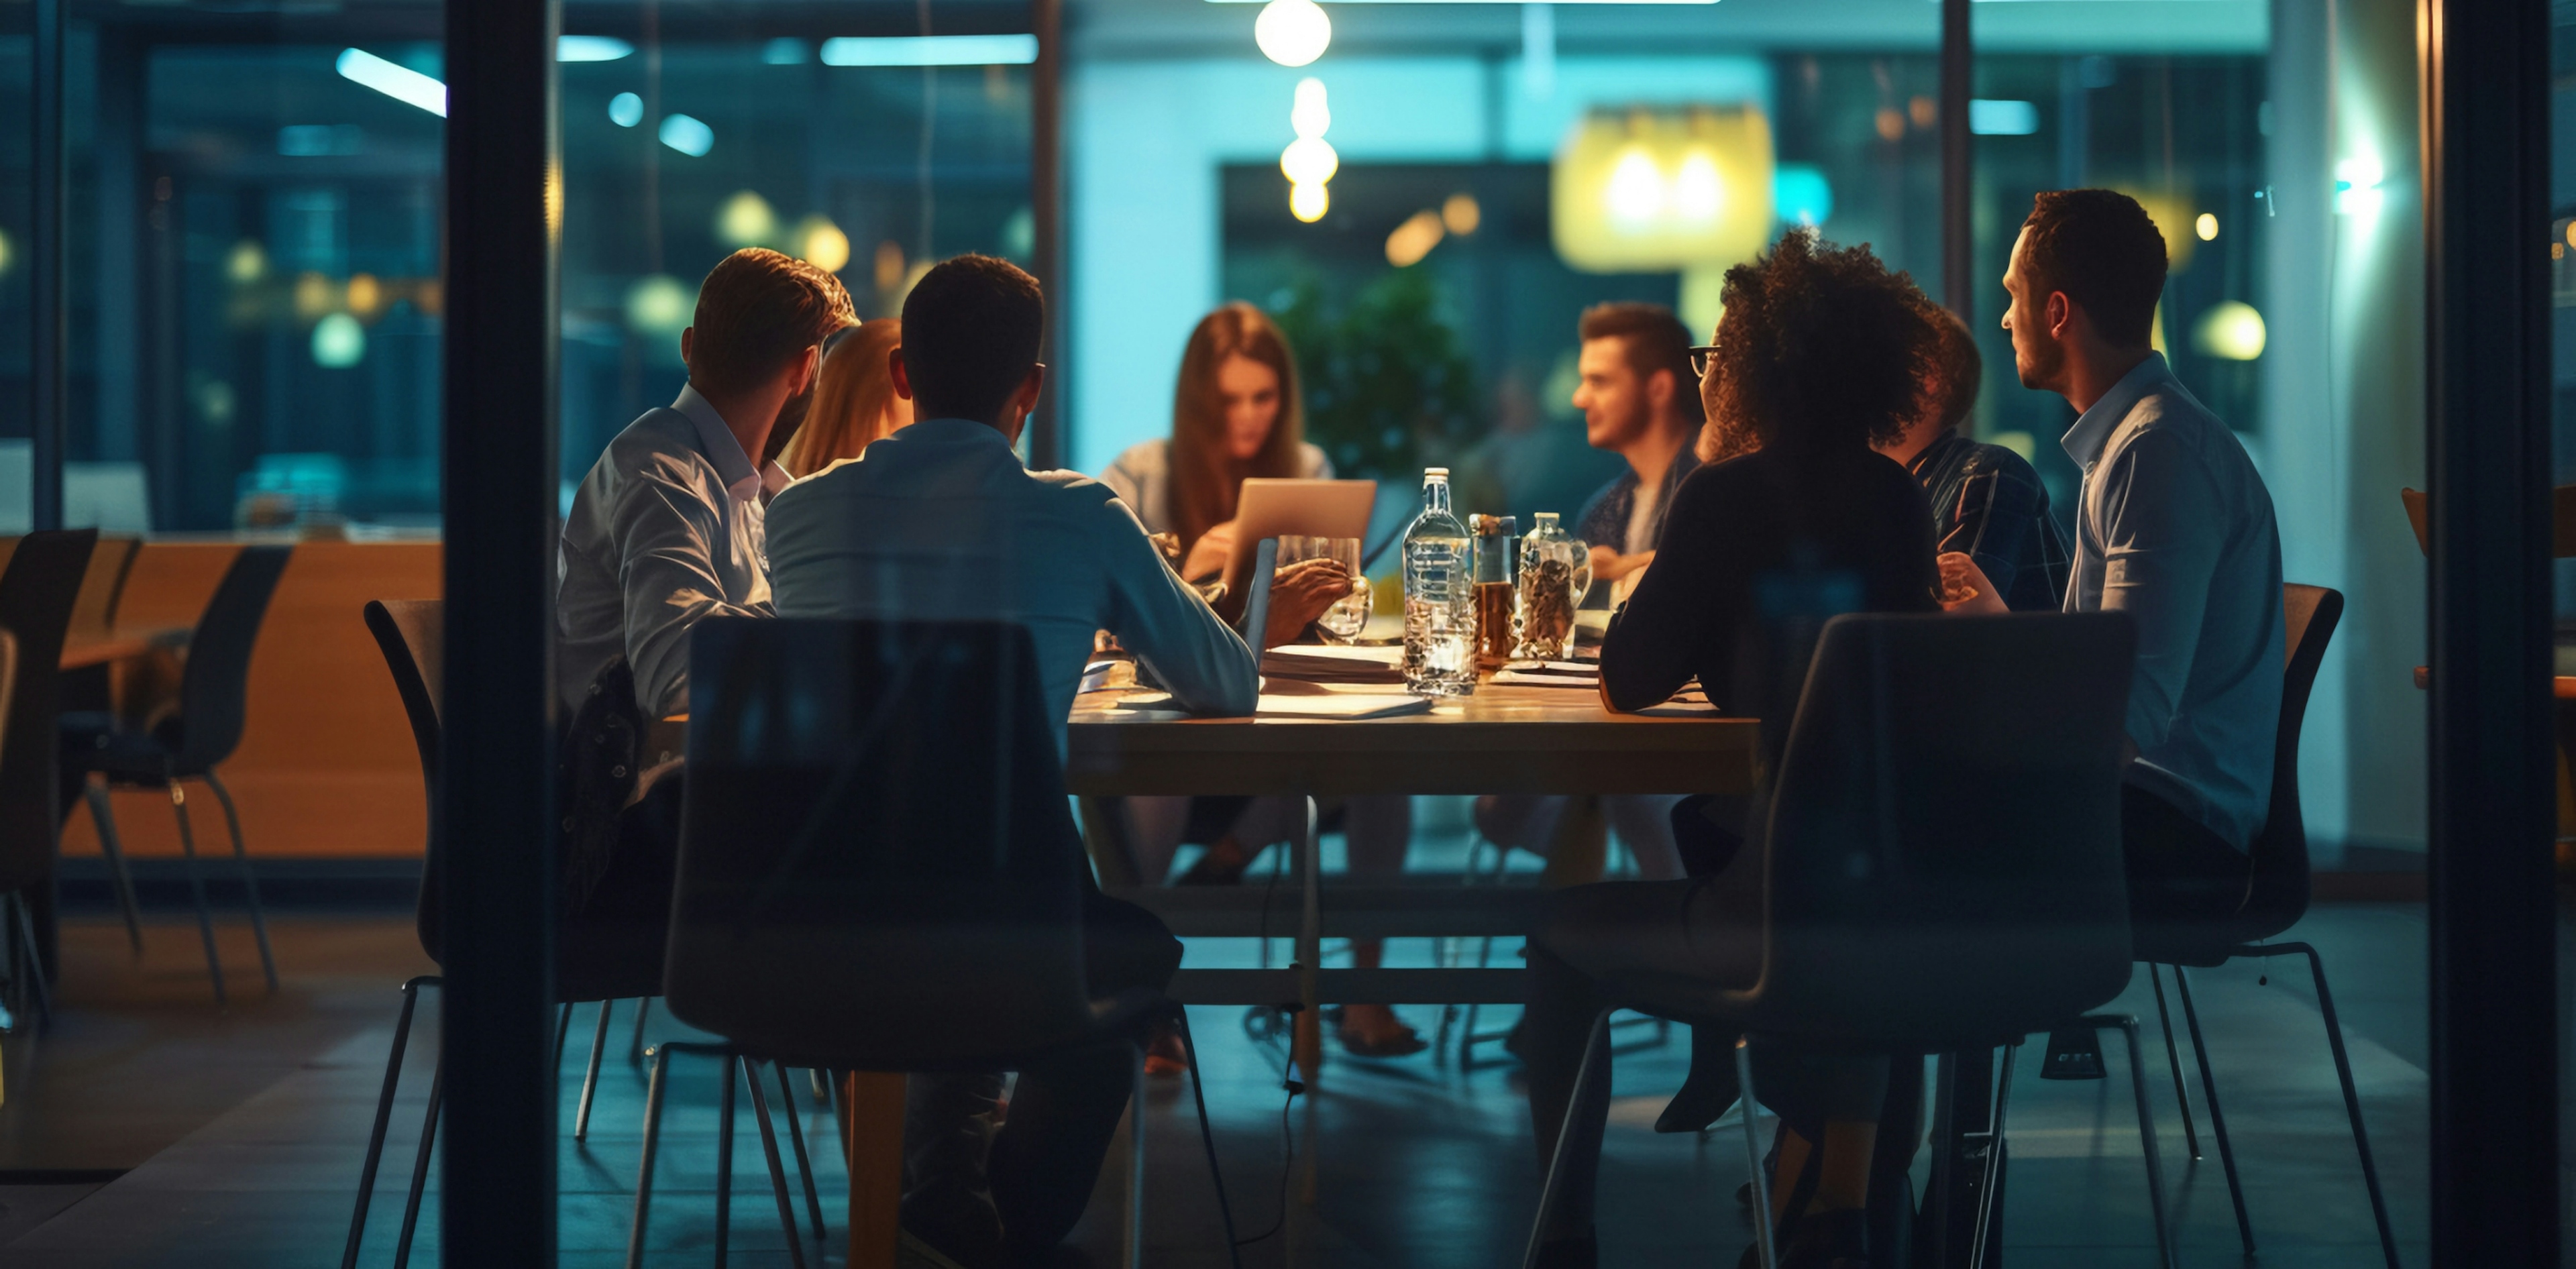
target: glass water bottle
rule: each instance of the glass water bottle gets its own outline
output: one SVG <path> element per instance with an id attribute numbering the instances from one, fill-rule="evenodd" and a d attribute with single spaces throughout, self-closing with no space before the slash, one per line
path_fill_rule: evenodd
<path id="1" fill-rule="evenodd" d="M 1476 671 L 1476 616 L 1472 571 L 1472 543 L 1467 530 L 1451 511 L 1447 468 L 1425 469 L 1423 510 L 1406 530 L 1403 542 L 1403 582 L 1405 602 L 1405 645 L 1403 669 L 1408 691 L 1425 697 L 1461 696 L 1473 693 Z"/>

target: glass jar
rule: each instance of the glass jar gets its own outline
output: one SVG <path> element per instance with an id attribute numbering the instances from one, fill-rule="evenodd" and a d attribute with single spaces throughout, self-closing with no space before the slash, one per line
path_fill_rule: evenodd
<path id="1" fill-rule="evenodd" d="M 1543 512 L 1535 514 L 1535 526 L 1520 544 L 1516 612 L 1519 633 L 1514 655 L 1523 659 L 1562 660 L 1571 653 L 1574 636 L 1574 615 L 1592 583 L 1588 544 L 1567 534 L 1560 526 L 1558 513 Z"/>
<path id="2" fill-rule="evenodd" d="M 1518 544 L 1516 518 L 1509 516 L 1473 515 L 1468 518 L 1475 551 L 1474 570 L 1479 660 L 1490 666 L 1509 659 L 1516 644 L 1515 596 L 1515 562 Z"/>

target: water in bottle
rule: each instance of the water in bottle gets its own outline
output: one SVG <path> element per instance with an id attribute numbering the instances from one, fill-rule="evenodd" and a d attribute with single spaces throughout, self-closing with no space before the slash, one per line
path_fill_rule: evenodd
<path id="1" fill-rule="evenodd" d="M 1403 578 L 1406 616 L 1404 670 L 1408 691 L 1423 696 L 1462 696 L 1472 693 L 1475 684 L 1477 614 L 1474 595 L 1472 543 L 1466 528 L 1451 511 L 1447 468 L 1428 468 L 1424 479 L 1424 509 L 1408 528 L 1403 541 Z"/>

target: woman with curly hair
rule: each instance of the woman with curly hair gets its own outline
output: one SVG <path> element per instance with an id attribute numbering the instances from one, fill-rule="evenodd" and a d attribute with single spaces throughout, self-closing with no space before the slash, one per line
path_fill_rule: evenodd
<path id="1" fill-rule="evenodd" d="M 1938 610 L 1930 511 L 1916 481 L 1872 447 L 1899 436 L 1913 412 L 1931 348 L 1906 276 L 1888 271 L 1866 247 L 1838 248 L 1794 230 L 1761 257 L 1726 273 L 1723 318 L 1701 374 L 1711 461 L 1682 482 L 1673 496 L 1658 557 L 1612 624 L 1601 651 L 1603 699 L 1613 710 L 1634 711 L 1665 701 L 1695 676 L 1724 712 L 1761 718 L 1762 771 L 1775 766 L 1819 627 L 1839 612 Z M 1528 951 L 1531 985 L 1523 1051 L 1541 1160 L 1554 1155 L 1592 1021 L 1603 1004 L 1595 977 L 1656 971 L 1749 986 L 1760 970 L 1762 927 L 1762 851 L 1738 849 L 1748 819 L 1714 820 L 1707 800 L 1676 807 L 1675 832 L 1695 880 L 1609 883 L 1558 891 Z M 1866 1200 L 1888 1061 L 1783 1051 L 1763 1052 L 1763 1100 L 1782 1115 L 1775 1193 L 1786 1265 L 1867 1269 Z M 1549 1228 L 1541 1231 L 1543 1266 L 1591 1267 L 1598 1257 L 1591 1220 L 1606 1101 L 1587 1096 Z M 1729 1036 L 1694 1037 L 1721 1085 L 1693 1082 L 1721 1111 L 1734 1097 Z"/>

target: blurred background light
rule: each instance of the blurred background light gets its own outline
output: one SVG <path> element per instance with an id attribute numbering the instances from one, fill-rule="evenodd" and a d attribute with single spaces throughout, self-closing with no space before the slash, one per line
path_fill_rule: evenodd
<path id="1" fill-rule="evenodd" d="M 2203 212 L 2195 220 L 2195 234 L 2201 241 L 2213 241 L 2219 234 L 2219 222 L 2214 213 Z"/>
<path id="2" fill-rule="evenodd" d="M 629 288 L 625 298 L 624 315 L 629 328 L 641 335 L 675 336 L 689 325 L 693 313 L 694 297 L 690 289 L 678 279 L 667 275 L 652 275 L 639 280 Z"/>
<path id="3" fill-rule="evenodd" d="M 644 114 L 643 98 L 633 92 L 621 92 L 612 97 L 608 106 L 608 116 L 619 127 L 632 128 L 641 122 Z"/>
<path id="4" fill-rule="evenodd" d="M 361 272 L 350 277 L 345 290 L 345 303 L 349 312 L 363 319 L 372 319 L 380 313 L 386 300 L 384 289 L 379 280 L 372 274 Z"/>
<path id="5" fill-rule="evenodd" d="M 821 62 L 838 67 L 1027 65 L 1036 62 L 1039 45 L 1035 34 L 997 34 L 894 37 L 838 37 L 825 40 L 821 46 Z"/>
<path id="6" fill-rule="evenodd" d="M 1321 184 L 1330 180 L 1338 171 L 1338 154 L 1329 142 L 1320 137 L 1306 136 L 1291 142 L 1282 153 L 1280 164 L 1283 173 L 1295 184 Z"/>
<path id="7" fill-rule="evenodd" d="M 2385 198 L 2381 185 L 2385 178 L 2384 166 L 2375 156 L 2361 156 L 2337 161 L 2334 170 L 2336 188 L 2335 209 L 2340 214 L 2370 213 L 2378 210 Z"/>
<path id="8" fill-rule="evenodd" d="M 318 272 L 307 271 L 298 275 L 292 293 L 292 304 L 296 317 L 302 321 L 316 321 L 333 311 L 343 300 L 341 290 L 333 285 L 327 277 Z"/>
<path id="9" fill-rule="evenodd" d="M 1302 67 L 1315 61 L 1328 49 L 1332 34 L 1331 21 L 1323 9 L 1312 0 L 1269 0 L 1256 19 L 1254 32 L 1256 44 L 1264 55 L 1277 64 L 1289 67 Z"/>
<path id="10" fill-rule="evenodd" d="M 713 130 L 709 125 L 689 115 L 676 113 L 664 117 L 658 129 L 659 140 L 671 149 L 693 157 L 702 157 L 711 151 L 714 138 Z"/>
<path id="11" fill-rule="evenodd" d="M 777 218 L 771 206 L 759 193 L 746 189 L 735 192 L 719 205 L 712 222 L 713 236 L 720 245 L 732 249 L 767 245 L 776 240 L 778 228 Z"/>
<path id="12" fill-rule="evenodd" d="M 310 350 L 313 361 L 319 366 L 331 369 L 344 369 L 356 366 L 362 361 L 366 350 L 367 337 L 363 328 L 356 319 L 345 313 L 331 313 L 322 318 L 315 326 L 311 335 Z"/>
<path id="13" fill-rule="evenodd" d="M 355 83 L 442 117 L 447 115 L 447 87 L 440 80 L 357 48 L 346 48 L 337 57 L 335 67 L 339 75 Z"/>
<path id="14" fill-rule="evenodd" d="M 1329 209 L 1329 197 L 1326 187 L 1319 183 L 1294 183 L 1290 192 L 1290 208 L 1293 216 L 1301 222 L 1312 223 L 1321 220 Z"/>
<path id="15" fill-rule="evenodd" d="M 815 214 L 800 222 L 793 235 L 796 256 L 828 272 L 837 273 L 849 263 L 852 248 L 845 233 L 828 218 Z"/>
<path id="16" fill-rule="evenodd" d="M 2039 128 L 2038 112 L 2034 103 L 2026 100 L 1991 99 L 1972 99 L 1969 104 L 1970 131 L 1975 135 L 2022 136 L 2035 134 Z"/>
<path id="17" fill-rule="evenodd" d="M 1300 80 L 1295 89 L 1291 115 L 1292 129 L 1297 137 L 1321 137 L 1328 131 L 1331 121 L 1327 90 L 1322 81 L 1310 76 Z"/>
<path id="18" fill-rule="evenodd" d="M 766 65 L 791 65 L 804 64 L 812 60 L 813 52 L 806 40 L 792 37 L 771 38 L 764 44 L 761 61 Z"/>
<path id="19" fill-rule="evenodd" d="M 1440 219 L 1448 233 L 1462 237 L 1474 234 L 1481 225 L 1481 207 L 1472 194 L 1460 192 L 1451 195 L 1442 205 Z"/>
<path id="20" fill-rule="evenodd" d="M 615 61 L 630 56 L 634 50 L 632 45 L 624 40 L 610 37 L 587 35 L 562 35 L 558 37 L 557 61 L 569 63 Z"/>
<path id="21" fill-rule="evenodd" d="M 1427 209 L 1418 212 L 1397 226 L 1389 235 L 1385 244 L 1385 256 L 1389 264 L 1398 268 L 1409 267 L 1421 261 L 1444 237 L 1446 230 L 1440 213 Z"/>
<path id="22" fill-rule="evenodd" d="M 1781 164 L 1776 167 L 1773 183 L 1773 198 L 1778 217 L 1783 221 L 1809 227 L 1822 226 L 1831 216 L 1834 204 L 1830 182 L 1822 170 L 1811 164 Z"/>
<path id="23" fill-rule="evenodd" d="M 9 270 L 13 261 L 11 241 L 5 232 L 0 232 L 0 275 L 5 275 Z"/>
<path id="24" fill-rule="evenodd" d="M 249 284 L 258 282 L 267 274 L 268 264 L 266 253 L 258 241 L 246 238 L 236 242 L 227 253 L 225 267 L 228 278 L 238 284 Z"/>
<path id="25" fill-rule="evenodd" d="M 1551 230 L 1556 251 L 1570 268 L 1591 273 L 1646 272 L 1735 263 L 1756 253 L 1769 238 L 1774 222 L 1775 159 L 1767 117 L 1755 106 L 1740 103 L 1661 109 L 1594 109 L 1572 125 L 1551 168 Z"/>
<path id="26" fill-rule="evenodd" d="M 2204 312 L 2194 325 L 2192 341 L 2195 349 L 2208 356 L 2235 361 L 2252 361 L 2262 355 L 2268 334 L 2262 316 L 2250 305 L 2233 300 L 2220 302 Z"/>

